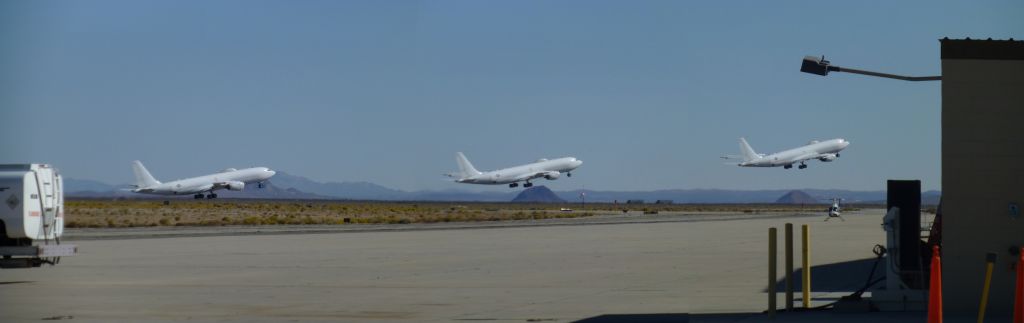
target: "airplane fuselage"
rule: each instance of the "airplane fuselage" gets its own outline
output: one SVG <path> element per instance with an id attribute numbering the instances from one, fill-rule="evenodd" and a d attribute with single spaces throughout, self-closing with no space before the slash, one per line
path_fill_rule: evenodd
<path id="1" fill-rule="evenodd" d="M 565 157 L 556 159 L 541 161 L 529 164 L 508 168 L 480 173 L 480 174 L 456 180 L 456 182 L 462 183 L 479 184 L 508 184 L 527 181 L 537 178 L 557 179 L 562 173 L 568 173 L 580 166 L 583 162 L 573 157 Z"/>
<path id="2" fill-rule="evenodd" d="M 229 171 L 157 184 L 152 186 L 135 188 L 133 192 L 146 194 L 165 195 L 187 195 L 208 192 L 218 189 L 231 189 L 231 185 L 238 183 L 252 183 L 265 181 L 277 173 L 265 167 L 254 167 L 245 169 Z"/>
<path id="3" fill-rule="evenodd" d="M 823 161 L 829 161 L 833 160 L 839 156 L 839 152 L 848 146 L 849 142 L 843 139 L 834 139 L 825 141 L 814 143 L 800 147 L 772 154 L 760 156 L 759 158 L 740 163 L 739 166 L 746 167 L 770 167 L 789 166 L 797 163 L 801 163 L 805 160 L 812 159 L 820 159 Z"/>

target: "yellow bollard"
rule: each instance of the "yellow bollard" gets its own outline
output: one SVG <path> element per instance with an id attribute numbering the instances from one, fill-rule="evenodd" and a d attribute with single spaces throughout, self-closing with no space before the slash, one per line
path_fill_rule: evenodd
<path id="1" fill-rule="evenodd" d="M 785 309 L 792 312 L 793 306 L 794 287 L 793 278 L 793 227 L 792 223 L 785 223 L 785 251 L 784 249 L 785 256 L 785 302 L 786 300 Z"/>
<path id="2" fill-rule="evenodd" d="M 777 276 L 776 270 L 777 254 L 777 229 L 773 227 L 769 229 L 769 233 L 769 277 L 768 294 L 769 300 L 768 315 L 771 319 L 775 316 L 776 310 L 777 293 L 775 280 Z"/>
<path id="3" fill-rule="evenodd" d="M 983 323 L 985 314 L 990 287 L 991 279 L 994 266 L 997 256 L 995 253 L 988 253 L 986 256 L 986 271 L 984 281 L 983 290 L 977 322 L 979 323 Z"/>
<path id="4" fill-rule="evenodd" d="M 811 277 L 810 259 L 810 248 L 809 225 L 805 224 L 802 227 L 802 295 L 802 304 L 804 308 L 810 308 Z"/>

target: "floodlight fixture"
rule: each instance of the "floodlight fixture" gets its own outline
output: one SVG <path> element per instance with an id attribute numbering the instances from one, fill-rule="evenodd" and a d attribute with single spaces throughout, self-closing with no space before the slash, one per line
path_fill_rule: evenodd
<path id="1" fill-rule="evenodd" d="M 802 72 L 824 76 L 828 75 L 829 72 L 843 72 L 888 78 L 909 81 L 936 81 L 941 80 L 941 76 L 907 76 L 884 73 L 841 67 L 832 65 L 830 61 L 826 60 L 824 56 L 819 57 L 813 56 L 804 56 L 800 70 Z"/>

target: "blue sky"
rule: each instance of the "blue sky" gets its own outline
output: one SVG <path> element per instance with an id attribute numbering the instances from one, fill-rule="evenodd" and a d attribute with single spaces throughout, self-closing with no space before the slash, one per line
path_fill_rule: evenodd
<path id="1" fill-rule="evenodd" d="M 921 179 L 926 189 L 940 189 L 940 83 L 916 83 L 840 74 L 821 77 L 798 72 L 801 57 L 824 54 L 837 65 L 912 75 L 941 74 L 938 38 L 1024 38 L 1024 1 L 868 1 L 864 2 L 670 1 L 97 1 L 83 2 L 1 1 L 0 7 L 0 163 L 48 162 L 56 165 L 68 177 L 123 183 L 131 181 L 130 160 L 142 159 L 159 180 L 187 177 L 230 167 L 264 166 L 326 181 L 368 181 L 399 189 L 496 189 L 444 183 L 439 174 L 455 169 L 454 151 L 464 151 L 479 169 L 494 169 L 546 157 L 575 156 L 586 162 L 571 179 L 544 183 L 556 189 L 641 190 L 671 188 L 806 188 L 883 189 L 886 179 Z M 813 163 L 807 170 L 747 169 L 723 165 L 718 156 L 737 153 L 738 136 L 746 136 L 758 152 L 774 152 L 814 140 L 844 137 L 853 143 L 834 164 Z"/>

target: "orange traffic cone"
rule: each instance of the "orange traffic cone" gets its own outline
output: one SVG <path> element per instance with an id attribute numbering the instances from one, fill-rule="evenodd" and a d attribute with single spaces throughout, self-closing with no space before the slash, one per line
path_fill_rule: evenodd
<path id="1" fill-rule="evenodd" d="M 940 323 L 943 321 L 942 306 L 942 289 L 941 266 L 941 262 L 939 254 L 939 248 L 936 244 L 933 248 L 933 253 L 931 263 L 928 312 L 927 323 Z"/>
<path id="2" fill-rule="evenodd" d="M 1014 303 L 1013 323 L 1024 323 L 1024 247 L 1021 247 L 1020 249 L 1018 262 L 1016 266 L 1017 267 L 1016 276 L 1016 285 Z"/>

